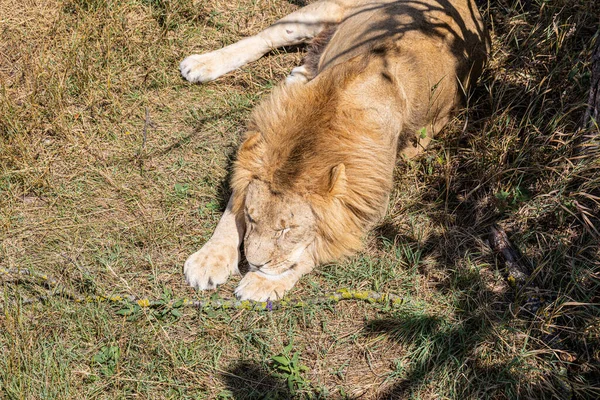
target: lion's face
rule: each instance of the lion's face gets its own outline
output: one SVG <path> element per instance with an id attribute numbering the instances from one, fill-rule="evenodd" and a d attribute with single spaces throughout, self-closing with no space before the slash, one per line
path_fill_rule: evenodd
<path id="1" fill-rule="evenodd" d="M 254 179 L 249 185 L 247 190 L 244 208 L 246 227 L 244 242 L 245 255 L 251 270 L 258 270 L 269 275 L 278 275 L 293 267 L 303 256 L 307 256 L 306 251 L 316 238 L 316 219 L 308 203 L 298 195 L 286 195 L 272 193 L 267 184 Z"/>

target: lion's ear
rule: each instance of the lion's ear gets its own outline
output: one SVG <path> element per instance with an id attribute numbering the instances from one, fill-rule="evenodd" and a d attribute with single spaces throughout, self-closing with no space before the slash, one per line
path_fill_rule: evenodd
<path id="1" fill-rule="evenodd" d="M 333 167 L 330 173 L 330 179 L 329 194 L 332 196 L 340 196 L 346 193 L 347 181 L 345 170 L 345 164 L 341 163 L 334 167 Z"/>
<path id="2" fill-rule="evenodd" d="M 255 169 L 261 165 L 263 159 L 261 142 L 262 140 L 262 136 L 259 132 L 251 131 L 246 133 L 245 139 L 240 147 L 239 147 L 237 155 L 237 165 L 248 170 L 256 172 Z"/>
<path id="3" fill-rule="evenodd" d="M 247 133 L 244 141 L 238 150 L 235 166 L 231 180 L 231 187 L 235 193 L 238 193 L 238 198 L 244 199 L 246 189 L 251 180 L 258 174 L 261 169 L 261 164 L 263 160 L 262 153 L 262 148 L 261 141 L 262 137 L 260 133 L 251 131 Z M 238 201 L 234 207 L 237 212 L 242 201 Z"/>
<path id="4" fill-rule="evenodd" d="M 255 149 L 259 142 L 261 138 L 261 134 L 259 132 L 251 131 L 246 133 L 246 136 L 244 141 L 240 147 L 238 151 L 239 154 L 242 154 L 246 152 L 255 150 L 257 149 Z"/>

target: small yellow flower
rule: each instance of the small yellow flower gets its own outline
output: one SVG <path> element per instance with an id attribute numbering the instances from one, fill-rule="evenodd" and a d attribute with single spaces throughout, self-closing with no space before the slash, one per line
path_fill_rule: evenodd
<path id="1" fill-rule="evenodd" d="M 138 299 L 136 303 L 141 307 L 149 307 L 150 305 L 150 301 L 147 299 L 140 299 L 139 301 Z"/>

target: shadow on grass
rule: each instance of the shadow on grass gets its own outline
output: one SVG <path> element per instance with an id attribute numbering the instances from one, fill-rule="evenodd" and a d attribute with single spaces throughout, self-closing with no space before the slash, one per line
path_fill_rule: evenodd
<path id="1" fill-rule="evenodd" d="M 287 2 L 293 5 L 300 7 L 304 7 L 308 5 L 309 1 L 305 0 L 287 0 Z"/>
<path id="2" fill-rule="evenodd" d="M 432 282 L 434 289 L 450 299 L 449 310 L 454 310 L 451 318 L 404 310 L 389 318 L 370 320 L 365 325 L 365 334 L 373 336 L 386 335 L 407 350 L 390 356 L 397 366 L 388 379 L 389 386 L 377 395 L 382 399 L 400 399 L 417 397 L 431 392 L 457 398 L 527 398 L 562 399 L 597 398 L 600 393 L 600 342 L 594 330 L 600 313 L 600 282 L 597 278 L 600 270 L 600 252 L 597 247 L 598 239 L 578 213 L 566 211 L 569 198 L 585 193 L 598 197 L 600 185 L 591 168 L 577 176 L 578 184 L 565 179 L 566 197 L 546 202 L 550 179 L 544 166 L 556 164 L 558 159 L 569 156 L 569 149 L 556 150 L 532 145 L 532 141 L 547 139 L 554 132 L 543 132 L 539 138 L 529 137 L 525 127 L 517 127 L 522 145 L 505 153 L 507 163 L 515 166 L 509 173 L 480 161 L 467 158 L 453 170 L 450 185 L 442 172 L 425 178 L 427 186 L 421 193 L 417 212 L 424 215 L 444 233 L 429 235 L 424 241 L 406 234 L 406 230 L 389 221 L 375 228 L 375 234 L 388 243 L 419 243 L 423 258 L 434 259 L 433 265 L 442 266 L 448 276 L 440 282 Z M 536 315 L 513 315 L 510 310 L 517 305 L 514 289 L 502 292 L 490 291 L 479 272 L 466 267 L 477 257 L 475 264 L 498 265 L 493 256 L 477 254 L 493 223 L 500 222 L 511 228 L 511 238 L 520 245 L 541 251 L 530 258 L 536 270 L 534 282 L 542 295 L 547 294 L 558 300 L 545 304 Z M 515 120 L 523 120 L 543 111 L 529 108 L 537 99 L 526 95 L 527 88 L 506 84 L 503 89 L 518 99 L 507 112 Z M 537 192 L 532 190 L 521 198 L 516 193 L 500 196 L 493 192 L 503 185 L 542 188 Z M 519 212 L 528 212 L 527 204 L 541 209 L 534 219 L 520 220 Z M 476 139 L 451 138 L 459 152 Z M 585 205 L 590 209 L 598 206 L 588 200 Z M 565 303 L 574 303 L 580 306 L 561 307 Z"/>
<path id="3" fill-rule="evenodd" d="M 462 368 L 474 368 L 467 365 L 478 344 L 489 335 L 489 326 L 479 327 L 473 331 L 473 325 L 477 325 L 481 322 L 476 318 L 467 321 L 463 324 L 451 324 L 440 318 L 435 316 L 411 314 L 405 314 L 395 319 L 386 319 L 374 320 L 367 323 L 366 330 L 367 334 L 372 335 L 387 334 L 391 338 L 408 347 L 412 356 L 409 360 L 401 360 L 395 373 L 399 375 L 395 380 L 393 385 L 380 394 L 378 398 L 387 399 L 409 398 L 420 386 L 433 382 L 444 382 L 449 383 L 447 378 L 443 381 L 443 375 L 453 374 Z M 484 374 L 493 386 L 515 380 L 503 366 L 491 368 Z M 466 398 L 476 393 L 468 393 L 468 388 L 481 389 L 481 382 L 469 382 L 469 380 L 457 380 L 452 384 L 457 385 L 452 391 L 456 398 Z M 408 363 L 408 368 L 404 370 L 404 363 Z M 480 399 L 483 393 L 478 393 Z"/>
<path id="4" fill-rule="evenodd" d="M 418 212 L 426 214 L 429 220 L 442 229 L 443 234 L 432 234 L 423 241 L 409 235 L 392 222 L 386 222 L 375 229 L 375 234 L 388 243 L 418 243 L 423 258 L 428 258 L 447 273 L 446 278 L 432 284 L 433 289 L 451 300 L 448 309 L 454 312 L 451 319 L 407 310 L 399 312 L 391 318 L 375 319 L 365 323 L 365 334 L 374 336 L 385 335 L 402 345 L 406 352 L 388 355 L 398 363 L 388 379 L 389 386 L 377 396 L 382 399 L 398 399 L 418 397 L 430 391 L 456 398 L 545 398 L 563 399 L 596 398 L 600 393 L 600 342 L 594 330 L 600 313 L 600 283 L 597 278 L 600 267 L 600 253 L 597 246 L 598 239 L 575 214 L 561 221 L 560 213 L 565 211 L 559 202 L 546 209 L 541 218 L 515 226 L 516 212 L 528 202 L 516 205 L 494 198 L 491 185 L 482 185 L 478 193 L 465 201 L 452 198 L 441 201 L 446 190 L 444 177 L 440 173 L 423 196 L 424 201 Z M 539 289 L 536 293 L 558 299 L 545 304 L 535 315 L 515 315 L 511 312 L 519 301 L 514 290 L 490 291 L 479 271 L 467 268 L 476 257 L 474 264 L 500 264 L 493 256 L 478 254 L 478 249 L 489 233 L 490 227 L 498 221 L 513 227 L 511 238 L 524 247 L 534 238 L 542 237 L 549 242 L 536 245 L 544 251 L 531 259 L 537 270 L 533 281 Z M 449 191 L 456 193 L 474 190 L 477 174 L 486 175 L 484 170 L 474 171 L 465 165 L 454 171 L 455 186 Z M 520 163 L 519 167 L 529 175 L 520 181 L 537 186 L 545 177 L 535 172 L 537 165 Z M 571 234 L 568 241 L 561 235 L 561 229 L 568 229 Z M 563 303 L 575 303 L 581 306 L 562 307 Z M 419 273 L 425 273 L 423 264 L 418 266 Z M 531 193 L 531 197 L 547 195 L 542 193 Z M 492 198 L 489 202 L 481 202 L 482 197 Z"/>
<path id="5" fill-rule="evenodd" d="M 596 370 L 577 371 L 574 364 L 572 369 L 559 367 L 557 360 L 532 364 L 531 346 L 524 347 L 501 359 L 495 357 L 505 339 L 502 334 L 518 332 L 518 328 L 514 328 L 508 313 L 493 321 L 487 311 L 478 310 L 468 294 L 457 301 L 456 307 L 475 308 L 458 314 L 458 319 L 451 321 L 438 316 L 421 314 L 409 311 L 399 313 L 393 318 L 371 320 L 365 324 L 365 333 L 372 336 L 387 335 L 408 350 L 403 354 L 397 354 L 396 369 L 391 376 L 392 384 L 376 397 L 380 399 L 397 399 L 412 398 L 426 392 L 442 393 L 451 398 L 503 398 L 564 399 L 597 398 L 599 377 Z M 586 348 L 592 348 L 598 344 L 586 343 Z M 482 356 L 488 351 L 489 357 Z M 532 341 L 542 342 L 531 337 Z M 547 350 L 549 357 L 552 352 Z"/>
<path id="6" fill-rule="evenodd" d="M 390 376 L 391 384 L 376 396 L 381 399 L 397 399 L 412 398 L 431 391 L 453 398 L 551 398 L 564 399 L 573 397 L 573 390 L 567 382 L 551 370 L 546 371 L 543 378 L 532 379 L 531 374 L 540 364 L 533 365 L 524 350 L 508 352 L 505 347 L 503 335 L 512 334 L 520 330 L 514 326 L 506 295 L 489 292 L 480 277 L 474 274 L 468 277 L 462 276 L 456 280 L 452 290 L 458 294 L 451 305 L 455 312 L 451 317 L 429 314 L 408 308 L 397 312 L 394 316 L 368 321 L 365 325 L 365 334 L 369 336 L 385 335 L 402 345 L 405 351 L 394 356 L 396 369 Z"/>
<path id="7" fill-rule="evenodd" d="M 436 145 L 418 161 L 419 168 L 432 167 L 433 172 L 420 175 L 421 184 L 412 210 L 400 203 L 401 217 L 412 213 L 422 215 L 438 230 L 423 240 L 406 233 L 404 226 L 388 220 L 375 229 L 375 235 L 390 243 L 418 243 L 423 258 L 428 258 L 447 273 L 446 278 L 429 286 L 450 299 L 451 318 L 403 310 L 391 317 L 367 321 L 364 333 L 373 336 L 386 335 L 407 350 L 389 356 L 397 366 L 386 381 L 389 386 L 377 396 L 383 399 L 403 399 L 434 393 L 456 398 L 512 398 L 597 399 L 600 393 L 600 344 L 597 321 L 600 317 L 600 252 L 595 228 L 599 227 L 600 172 L 599 153 L 589 155 L 587 161 L 573 158 L 579 114 L 565 109 L 565 103 L 580 104 L 585 98 L 585 85 L 575 80 L 566 81 L 561 74 L 541 75 L 520 85 L 497 72 L 484 77 L 486 89 L 478 88 L 472 97 L 468 128 L 457 134 L 446 134 L 443 146 L 455 164 L 449 172 L 436 165 Z M 531 260 L 539 293 L 557 299 L 544 304 L 537 313 L 528 315 L 510 313 L 517 304 L 513 289 L 503 292 L 491 291 L 478 271 L 468 269 L 473 264 L 492 266 L 499 263 L 491 255 L 477 254 L 494 223 L 504 224 L 513 241 Z M 573 54 L 585 53 L 584 40 L 557 59 L 556 70 L 567 69 Z M 524 69 L 529 58 L 518 56 L 522 50 L 513 48 L 514 63 L 508 62 L 515 70 Z M 552 89 L 569 84 L 568 97 L 558 100 L 559 93 Z M 561 174 L 554 174 L 551 168 L 561 168 Z"/>
<path id="8" fill-rule="evenodd" d="M 279 399 L 287 399 L 292 398 L 292 394 L 289 390 L 286 382 L 263 368 L 249 361 L 241 361 L 230 368 L 227 372 L 221 373 L 221 378 L 227 388 L 232 394 L 234 399 L 238 400 Z"/>

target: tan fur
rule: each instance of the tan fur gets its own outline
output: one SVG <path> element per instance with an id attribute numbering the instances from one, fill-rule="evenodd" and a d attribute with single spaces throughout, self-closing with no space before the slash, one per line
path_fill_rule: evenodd
<path id="1" fill-rule="evenodd" d="M 236 292 L 242 297 L 257 299 L 282 297 L 272 289 L 257 292 L 255 286 L 277 274 L 282 281 L 289 275 L 295 280 L 269 285 L 288 290 L 301 273 L 306 273 L 316 264 L 332 261 L 351 254 L 361 248 L 363 236 L 384 215 L 392 185 L 392 175 L 398 152 L 409 158 L 421 151 L 431 139 L 448 121 L 465 96 L 465 92 L 480 73 L 487 51 L 487 36 L 472 0 L 443 0 L 399 1 L 381 0 L 375 2 L 355 1 L 345 10 L 335 33 L 327 32 L 329 42 L 318 46 L 320 53 L 316 76 L 309 82 L 281 85 L 255 109 L 249 124 L 249 131 L 238 153 L 232 180 L 232 213 L 246 219 L 247 229 L 255 231 L 246 234 L 246 253 L 251 255 L 263 277 L 248 277 Z M 308 225 L 305 235 L 311 241 L 297 254 L 302 254 L 302 272 L 288 273 L 299 263 L 283 250 L 281 225 L 277 212 L 304 217 Z M 253 221 L 248 215 L 249 208 L 263 210 L 259 221 Z M 253 194 L 249 200 L 248 191 L 251 186 Z"/>

